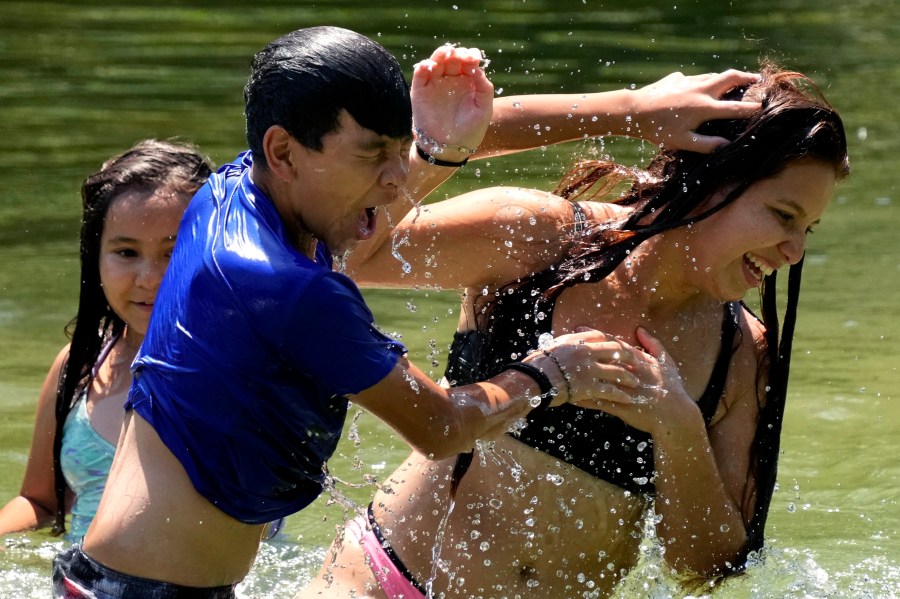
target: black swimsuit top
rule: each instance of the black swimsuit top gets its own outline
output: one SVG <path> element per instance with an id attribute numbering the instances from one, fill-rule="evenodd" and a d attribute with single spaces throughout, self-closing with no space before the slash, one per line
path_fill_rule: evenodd
<path id="1" fill-rule="evenodd" d="M 651 436 L 602 411 L 585 409 L 569 404 L 527 416 L 527 427 L 512 435 L 524 443 L 575 466 L 599 478 L 636 493 L 654 494 L 653 442 Z M 511 361 L 519 360 L 538 346 L 538 336 L 550 332 L 555 300 L 543 300 L 530 290 L 535 288 L 527 283 L 522 287 L 499 294 L 486 329 L 456 333 L 449 352 L 446 376 L 451 385 L 465 385 L 497 375 Z M 698 403 L 707 425 L 711 422 L 723 393 L 739 327 L 740 302 L 726 304 L 722 327 L 720 351 L 708 384 Z"/>

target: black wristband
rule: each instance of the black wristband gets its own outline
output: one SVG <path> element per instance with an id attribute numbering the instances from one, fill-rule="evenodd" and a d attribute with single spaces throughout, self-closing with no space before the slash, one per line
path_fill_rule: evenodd
<path id="1" fill-rule="evenodd" d="M 563 376 L 566 386 L 569 402 L 574 397 L 571 380 L 568 372 L 554 354 L 548 350 L 543 350 L 543 354 L 552 360 Z"/>
<path id="2" fill-rule="evenodd" d="M 415 145 L 417 153 L 422 159 L 427 161 L 431 164 L 439 166 L 452 167 L 461 167 L 467 164 L 469 156 L 460 162 L 454 162 L 442 160 L 431 155 L 424 150 L 416 143 Z"/>
<path id="3" fill-rule="evenodd" d="M 508 363 L 503 370 L 515 370 L 527 375 L 534 380 L 540 390 L 540 404 L 532 409 L 532 412 L 539 412 L 548 409 L 552 400 L 557 394 L 557 390 L 544 372 L 532 365 L 520 361 Z"/>

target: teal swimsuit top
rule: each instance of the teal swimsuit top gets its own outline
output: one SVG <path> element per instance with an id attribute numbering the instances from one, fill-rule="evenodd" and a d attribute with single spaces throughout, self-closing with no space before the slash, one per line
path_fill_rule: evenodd
<path id="1" fill-rule="evenodd" d="M 68 415 L 64 424 L 60 458 L 61 468 L 66 483 L 75 495 L 71 523 L 66 535 L 66 540 L 74 542 L 80 540 L 85 534 L 97 510 L 115 454 L 115 446 L 100 435 L 91 424 L 86 405 L 89 387 L 86 387 L 76 401 L 75 405 Z M 96 376 L 100 366 L 106 359 L 113 347 L 120 337 L 116 336 L 105 345 L 99 355 L 93 368 L 92 379 Z"/>
<path id="2" fill-rule="evenodd" d="M 116 447 L 101 436 L 91 425 L 86 406 L 87 400 L 87 391 L 79 398 L 75 407 L 68 415 L 64 424 L 61 454 L 61 467 L 66 483 L 75 495 L 70 528 L 67 533 L 67 540 L 76 541 L 83 537 L 96 512 L 111 466 Z"/>

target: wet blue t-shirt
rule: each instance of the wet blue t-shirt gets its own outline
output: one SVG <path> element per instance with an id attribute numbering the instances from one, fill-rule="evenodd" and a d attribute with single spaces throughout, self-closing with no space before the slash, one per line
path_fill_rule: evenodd
<path id="1" fill-rule="evenodd" d="M 331 270 L 330 255 L 320 249 L 315 262 L 292 247 L 273 204 L 250 179 L 251 155 L 243 152 L 234 163 L 223 166 L 193 198 L 180 225 L 176 247 L 156 300 L 149 328 L 133 368 L 134 381 L 127 405 L 150 423 L 173 454 L 180 460 L 198 492 L 227 514 L 245 523 L 262 524 L 295 512 L 309 504 L 322 491 L 323 467 L 339 440 L 347 409 L 345 394 L 355 394 L 379 382 L 390 372 L 406 348 L 377 330 L 371 313 L 352 280 Z"/>

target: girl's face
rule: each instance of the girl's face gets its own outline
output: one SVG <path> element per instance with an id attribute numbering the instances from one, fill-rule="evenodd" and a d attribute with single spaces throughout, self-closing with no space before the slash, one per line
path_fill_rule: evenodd
<path id="1" fill-rule="evenodd" d="M 741 299 L 748 290 L 759 286 L 765 276 L 785 265 L 797 263 L 803 256 L 808 235 L 814 230 L 827 206 L 836 182 L 834 168 L 826 163 L 810 159 L 803 159 L 791 164 L 774 177 L 756 182 L 737 199 L 717 213 L 693 226 L 689 235 L 691 264 L 688 273 L 707 293 L 724 301 Z"/>
<path id="2" fill-rule="evenodd" d="M 186 199 L 168 192 L 126 191 L 113 199 L 108 209 L 101 238 L 99 267 L 101 283 L 109 305 L 118 316 L 124 320 L 132 334 L 145 335 L 159 286 L 169 262 L 175 242 L 179 223 L 186 206 Z"/>

